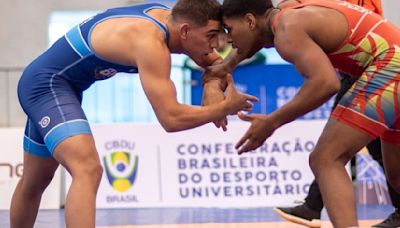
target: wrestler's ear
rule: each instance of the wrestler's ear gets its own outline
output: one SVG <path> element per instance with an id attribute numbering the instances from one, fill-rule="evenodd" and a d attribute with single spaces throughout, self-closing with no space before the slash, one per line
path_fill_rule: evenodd
<path id="1" fill-rule="evenodd" d="M 191 28 L 189 24 L 187 23 L 182 23 L 179 27 L 179 34 L 182 40 L 183 39 L 187 39 L 188 35 L 189 32 Z"/>
<path id="2" fill-rule="evenodd" d="M 249 30 L 253 30 L 256 26 L 256 16 L 255 18 L 254 14 L 250 13 L 246 13 L 248 14 L 245 14 L 244 18 L 245 22 L 248 26 L 251 29 Z"/>

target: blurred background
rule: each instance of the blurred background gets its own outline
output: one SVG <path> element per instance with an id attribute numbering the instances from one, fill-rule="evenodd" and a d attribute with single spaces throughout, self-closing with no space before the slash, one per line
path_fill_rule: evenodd
<path id="1" fill-rule="evenodd" d="M 16 90 L 18 80 L 25 66 L 30 63 L 33 59 L 47 49 L 54 41 L 60 37 L 74 25 L 96 13 L 107 8 L 144 2 L 143 0 L 84 0 L 71 0 L 67 1 L 53 0 L 3 0 L 0 9 L 1 28 L 0 35 L 0 127 L 6 127 L 25 126 L 25 116 L 18 103 Z M 140 87 L 138 77 L 123 74 L 108 80 L 96 83 L 85 92 L 83 106 L 89 120 L 93 123 L 141 122 L 156 122 L 155 117 Z M 177 87 L 179 101 L 186 103 L 195 103 L 199 101 L 199 85 L 196 77 L 192 80 L 193 71 L 184 67 L 187 56 L 175 55 L 173 59 L 173 68 L 171 76 Z M 383 10 L 385 17 L 400 26 L 400 1 L 390 0 L 383 0 Z M 274 49 L 260 51 L 267 57 L 262 64 L 268 65 L 287 64 L 276 55 Z M 260 95 L 259 88 L 251 92 L 251 86 L 245 84 L 250 83 L 259 84 L 258 80 L 242 81 L 238 75 L 238 87 L 255 95 Z M 267 112 L 276 106 L 260 107 L 265 104 L 260 104 L 255 111 Z M 280 101 L 272 100 L 279 103 L 289 98 L 295 87 L 285 92 L 290 94 L 281 96 Z M 176 1 L 170 0 L 161 0 L 157 1 L 171 6 Z M 301 78 L 297 81 L 293 83 L 301 83 Z"/>

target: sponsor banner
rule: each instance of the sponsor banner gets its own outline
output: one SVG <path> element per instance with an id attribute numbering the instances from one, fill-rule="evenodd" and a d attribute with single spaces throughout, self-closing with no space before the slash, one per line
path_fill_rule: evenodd
<path id="1" fill-rule="evenodd" d="M 194 129 L 176 133 L 166 133 L 158 124 L 134 125 L 94 125 L 92 129 L 96 140 L 96 145 L 104 170 L 103 176 L 97 196 L 97 208 L 163 207 L 247 207 L 289 205 L 296 200 L 303 199 L 307 193 L 313 176 L 308 164 L 308 158 L 324 125 L 325 121 L 296 121 L 277 130 L 273 136 L 267 140 L 265 144 L 256 151 L 238 156 L 234 148 L 235 144 L 249 126 L 248 123 L 231 121 L 227 132 L 222 132 L 211 124 Z M 67 175 L 67 189 L 72 179 Z"/>
<path id="2" fill-rule="evenodd" d="M 167 206 L 220 207 L 248 207 L 290 205 L 296 200 L 300 200 L 304 198 L 314 177 L 309 167 L 309 154 L 313 150 L 324 125 L 325 121 L 296 121 L 279 129 L 267 140 L 263 146 L 252 152 L 238 156 L 234 146 L 250 125 L 242 122 L 230 122 L 228 132 L 223 132 L 210 125 L 184 132 L 171 134 L 168 139 L 160 142 L 162 165 L 161 169 L 162 189 L 162 203 Z"/>
<path id="3" fill-rule="evenodd" d="M 94 135 L 99 156 L 104 170 L 97 197 L 97 208 L 120 208 L 143 207 L 150 207 L 163 206 L 160 202 L 160 174 L 159 146 L 159 141 L 164 139 L 160 136 L 163 131 L 159 125 L 154 124 L 136 125 L 95 125 L 91 127 Z M 71 178 L 68 174 L 66 177 L 66 193 L 71 183 Z"/>
<path id="4" fill-rule="evenodd" d="M 162 132 L 161 128 L 156 125 L 122 125 L 102 126 L 100 125 L 95 127 L 95 135 L 97 147 L 104 169 L 104 173 L 102 181 L 100 185 L 100 194 L 98 194 L 97 203 L 98 207 L 111 207 L 119 208 L 130 207 L 153 206 L 159 205 L 160 200 L 158 196 L 160 191 L 159 186 L 159 162 L 157 153 L 159 146 L 157 141 L 161 138 L 158 132 Z"/>
<path id="5" fill-rule="evenodd" d="M 0 209 L 9 209 L 10 207 L 11 199 L 15 188 L 19 180 L 22 176 L 23 170 L 23 141 L 24 129 L 20 128 L 0 128 L 0 135 L 2 148 L 0 151 Z M 60 193 L 61 187 L 60 168 L 56 173 L 51 183 L 42 197 L 40 208 L 43 209 L 55 209 L 60 208 Z"/>

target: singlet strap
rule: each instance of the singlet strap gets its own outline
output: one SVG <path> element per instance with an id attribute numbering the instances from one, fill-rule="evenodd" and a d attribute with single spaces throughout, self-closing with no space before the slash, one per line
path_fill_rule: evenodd
<path id="1" fill-rule="evenodd" d="M 161 4 L 158 4 L 151 7 L 147 8 L 143 11 L 143 14 L 147 16 L 147 19 L 151 21 L 157 26 L 164 32 L 165 36 L 166 43 L 170 42 L 169 41 L 169 32 L 165 25 L 160 22 L 149 15 L 148 16 L 147 12 L 153 9 L 164 9 L 169 10 L 170 8 Z"/>
<path id="2" fill-rule="evenodd" d="M 276 8 L 276 9 L 280 10 L 275 16 L 271 24 L 273 32 L 274 30 L 275 32 L 275 25 L 278 20 L 283 13 L 287 10 L 289 9 L 293 9 L 298 8 L 303 6 L 305 2 L 303 1 L 305 0 L 295 0 L 300 3 L 294 5 L 288 6 L 284 8 L 280 8 L 279 6 L 283 3 L 290 0 L 281 0 L 283 1 L 279 2 Z"/>

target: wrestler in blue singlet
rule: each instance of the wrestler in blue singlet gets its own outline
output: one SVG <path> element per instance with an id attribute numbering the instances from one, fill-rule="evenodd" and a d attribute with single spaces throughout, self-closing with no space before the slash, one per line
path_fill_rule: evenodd
<path id="1" fill-rule="evenodd" d="M 168 32 L 164 25 L 145 13 L 153 8 L 170 9 L 163 5 L 155 3 L 148 3 L 139 5 L 110 9 L 104 12 L 100 13 L 76 26 L 58 40 L 44 53 L 32 62 L 25 70 L 19 82 L 18 89 L 18 94 L 21 105 L 28 117 L 25 131 L 24 144 L 24 151 L 43 157 L 50 157 L 58 144 L 66 138 L 80 134 L 92 134 L 89 125 L 81 106 L 82 92 L 92 85 L 95 81 L 107 79 L 119 72 L 138 73 L 138 69 L 133 66 L 126 66 L 113 63 L 102 59 L 94 53 L 90 41 L 91 32 L 97 24 L 112 18 L 122 18 L 131 17 L 147 19 L 157 25 L 165 34 L 166 43 L 168 40 Z"/>

